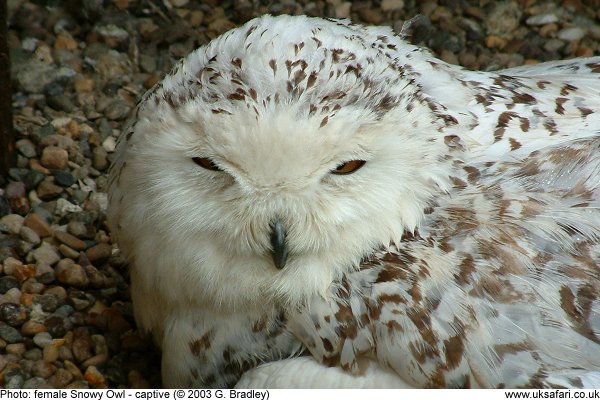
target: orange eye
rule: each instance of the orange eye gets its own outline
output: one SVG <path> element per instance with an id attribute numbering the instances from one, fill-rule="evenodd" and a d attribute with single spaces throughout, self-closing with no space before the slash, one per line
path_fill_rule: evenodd
<path id="1" fill-rule="evenodd" d="M 331 173 L 339 175 L 344 175 L 352 173 L 356 171 L 362 167 L 366 162 L 367 161 L 362 160 L 353 160 L 341 164 L 337 166 L 334 170 L 331 171 Z"/>
<path id="2" fill-rule="evenodd" d="M 193 157 L 192 160 L 198 165 L 208 170 L 217 171 L 221 171 L 223 170 L 219 167 L 209 158 Z"/>

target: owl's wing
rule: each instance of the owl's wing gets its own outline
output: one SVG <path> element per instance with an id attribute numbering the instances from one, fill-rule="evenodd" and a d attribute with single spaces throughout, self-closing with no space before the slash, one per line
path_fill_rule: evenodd
<path id="1" fill-rule="evenodd" d="M 455 188 L 447 195 L 434 200 L 425 221 L 413 235 L 407 234 L 402 242 L 364 262 L 359 271 L 347 274 L 329 298 L 315 298 L 308 308 L 290 316 L 289 327 L 320 363 L 337 367 L 359 377 L 371 362 L 377 362 L 381 368 L 395 371 L 407 384 L 422 387 L 508 387 L 595 386 L 600 369 L 600 138 L 578 140 L 532 152 L 525 162 L 508 161 L 495 163 L 464 165 L 464 175 L 457 176 Z"/>

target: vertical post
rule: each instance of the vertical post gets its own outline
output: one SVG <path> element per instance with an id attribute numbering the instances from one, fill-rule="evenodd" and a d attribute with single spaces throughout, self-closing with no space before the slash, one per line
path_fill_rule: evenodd
<path id="1" fill-rule="evenodd" d="M 7 176 L 9 167 L 14 166 L 16 156 L 14 135 L 12 127 L 12 98 L 9 55 L 8 46 L 8 16 L 7 1 L 0 0 L 0 175 Z"/>

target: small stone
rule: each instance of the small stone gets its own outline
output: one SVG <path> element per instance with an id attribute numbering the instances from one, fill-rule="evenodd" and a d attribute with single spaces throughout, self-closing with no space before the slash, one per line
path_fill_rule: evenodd
<path id="1" fill-rule="evenodd" d="M 104 377 L 100 372 L 95 366 L 89 366 L 86 370 L 84 374 L 84 379 L 88 382 L 94 387 L 102 387 L 106 386 L 106 381 Z"/>
<path id="2" fill-rule="evenodd" d="M 35 266 L 36 271 L 35 273 L 35 277 L 37 281 L 45 285 L 52 283 L 55 279 L 55 274 L 54 270 L 50 265 L 42 263 L 37 263 Z"/>
<path id="3" fill-rule="evenodd" d="M 58 347 L 55 343 L 52 344 L 47 346 L 43 348 L 43 360 L 47 362 L 53 363 L 54 362 L 59 359 L 58 358 L 59 354 Z"/>
<path id="4" fill-rule="evenodd" d="M 51 345 L 53 342 L 52 336 L 47 332 L 44 331 L 37 334 L 33 337 L 33 342 L 39 347 L 43 349 L 47 346 Z"/>
<path id="5" fill-rule="evenodd" d="M 63 217 L 69 214 L 73 213 L 77 213 L 82 211 L 81 207 L 72 203 L 65 199 L 61 198 L 57 199 L 56 204 L 55 214 L 61 217 Z"/>
<path id="6" fill-rule="evenodd" d="M 26 185 L 22 182 L 14 182 L 10 181 L 6 187 L 4 196 L 8 202 L 10 207 L 13 212 L 21 214 L 25 214 L 29 211 L 30 207 L 29 203 L 27 199 L 26 189 Z"/>
<path id="7" fill-rule="evenodd" d="M 192 10 L 189 15 L 189 22 L 191 27 L 193 28 L 197 28 L 201 25 L 204 20 L 204 12 L 200 10 Z M 154 72 L 152 71 L 145 71 L 148 72 Z"/>
<path id="8" fill-rule="evenodd" d="M 527 25 L 534 26 L 550 24 L 555 23 L 559 21 L 558 17 L 555 14 L 551 13 L 543 13 L 545 14 L 541 14 L 530 16 L 532 17 L 527 18 L 526 23 Z"/>
<path id="9" fill-rule="evenodd" d="M 32 158 L 36 157 L 37 153 L 35 147 L 35 145 L 28 139 L 21 139 L 16 142 L 15 145 L 19 153 L 28 158 Z"/>
<path id="10" fill-rule="evenodd" d="M 99 243 L 99 244 L 90 248 L 86 250 L 86 254 L 88 258 L 92 263 L 97 261 L 101 261 L 107 259 L 111 256 L 112 252 L 112 246 L 106 243 Z"/>
<path id="11" fill-rule="evenodd" d="M 26 348 L 25 344 L 21 343 L 15 343 L 13 344 L 8 344 L 5 349 L 7 354 L 11 354 L 21 356 L 25 353 L 26 349 Z"/>
<path id="12" fill-rule="evenodd" d="M 7 275 L 14 275 L 16 268 L 24 264 L 20 261 L 12 257 L 8 257 L 3 261 L 4 273 Z"/>
<path id="13" fill-rule="evenodd" d="M 79 252 L 63 244 L 61 244 L 58 249 L 61 254 L 66 257 L 74 260 L 78 258 L 80 256 Z"/>
<path id="14" fill-rule="evenodd" d="M 58 348 L 59 354 L 59 359 L 62 361 L 68 360 L 70 361 L 74 360 L 73 354 L 72 353 L 69 347 L 65 346 L 61 346 Z M 68 332 L 66 336 L 70 335 L 69 334 Z M 69 345 L 70 347 L 70 342 Z"/>
<path id="15" fill-rule="evenodd" d="M 21 303 L 25 304 L 23 301 L 23 295 L 24 295 L 18 287 L 16 287 L 8 290 L 2 298 L 0 298 L 1 302 L 1 303 L 10 302 L 17 303 Z"/>
<path id="16" fill-rule="evenodd" d="M 29 213 L 23 222 L 24 225 L 30 228 L 37 233 L 40 237 L 46 237 L 50 236 L 52 232 L 48 223 L 41 217 L 36 213 Z"/>
<path id="17" fill-rule="evenodd" d="M 493 35 L 490 35 L 486 37 L 485 41 L 486 47 L 491 48 L 496 48 L 501 49 L 506 46 L 506 40 L 501 37 Z"/>
<path id="18" fill-rule="evenodd" d="M 41 160 L 41 164 L 45 167 L 51 169 L 63 169 L 67 166 L 68 158 L 68 152 L 64 149 L 54 146 L 49 146 L 43 149 Z"/>
<path id="19" fill-rule="evenodd" d="M 21 282 L 23 282 L 29 278 L 30 278 L 34 277 L 36 272 L 35 267 L 35 265 L 31 264 L 27 264 L 23 265 L 24 264 L 17 266 L 14 271 L 13 276 L 19 280 Z M 21 289 L 24 290 L 24 288 Z"/>
<path id="20" fill-rule="evenodd" d="M 40 236 L 32 229 L 26 226 L 22 226 L 19 232 L 19 234 L 23 240 L 24 240 L 35 245 L 39 244 L 41 241 Z"/>
<path id="21" fill-rule="evenodd" d="M 36 347 L 35 347 L 26 351 L 23 357 L 24 358 L 28 360 L 35 361 L 37 361 L 42 359 L 42 350 Z"/>
<path id="22" fill-rule="evenodd" d="M 94 168 L 100 171 L 101 171 L 105 170 L 108 166 L 109 165 L 107 157 L 107 152 L 101 147 L 97 147 L 93 150 L 92 157 L 92 164 Z"/>
<path id="23" fill-rule="evenodd" d="M 61 304 L 65 302 L 67 298 L 67 293 L 66 289 L 61 286 L 54 286 L 47 288 L 44 292 L 44 294 L 51 295 L 55 296 L 58 300 L 59 303 Z M 64 307 L 65 306 L 61 306 L 60 308 Z"/>
<path id="24" fill-rule="evenodd" d="M 84 267 L 85 272 L 89 279 L 90 286 L 94 288 L 101 288 L 106 286 L 106 281 L 105 276 L 92 265 L 89 265 Z"/>
<path id="25" fill-rule="evenodd" d="M 75 236 L 63 231 L 57 230 L 54 232 L 54 236 L 57 240 L 73 249 L 77 250 L 82 251 L 86 249 L 86 243 Z"/>
<path id="26" fill-rule="evenodd" d="M 110 103 L 106 109 L 104 110 L 104 114 L 108 119 L 113 120 L 121 120 L 126 118 L 129 114 L 131 107 L 127 103 L 122 100 L 115 100 Z"/>
<path id="27" fill-rule="evenodd" d="M 540 28 L 539 32 L 540 36 L 547 38 L 552 36 L 558 29 L 558 25 L 554 23 L 550 23 L 545 25 Z"/>
<path id="28" fill-rule="evenodd" d="M 34 304 L 39 304 L 44 312 L 50 312 L 48 313 L 54 312 L 59 305 L 59 300 L 56 295 L 50 294 L 44 294 L 39 296 L 35 299 Z"/>
<path id="29" fill-rule="evenodd" d="M 18 330 L 11 326 L 7 324 L 0 321 L 0 338 L 8 343 L 16 343 L 22 341 L 22 335 Z"/>
<path id="30" fill-rule="evenodd" d="M 79 238 L 87 238 L 88 236 L 88 229 L 86 225 L 82 221 L 72 220 L 74 221 L 70 221 L 67 225 L 67 231 L 71 234 Z"/>
<path id="31" fill-rule="evenodd" d="M 43 181 L 45 177 L 44 173 L 34 170 L 26 170 L 26 173 L 22 176 L 21 180 L 25 185 L 27 190 L 33 190 Z M 40 165 L 37 161 L 38 160 L 30 160 L 30 165 L 36 164 Z"/>
<path id="32" fill-rule="evenodd" d="M 108 354 L 98 354 L 89 358 L 81 364 L 83 368 L 86 368 L 90 366 L 96 366 L 96 367 L 104 365 L 107 362 L 109 358 Z"/>
<path id="33" fill-rule="evenodd" d="M 61 259 L 58 263 L 55 269 L 56 276 L 59 282 L 73 286 L 82 288 L 88 286 L 89 280 L 82 266 L 77 264 L 71 259 Z"/>
<path id="34" fill-rule="evenodd" d="M 73 38 L 67 31 L 63 31 L 58 35 L 57 36 L 55 40 L 54 47 L 55 49 L 76 50 L 78 46 L 77 42 L 73 39 Z"/>
<path id="35" fill-rule="evenodd" d="M 116 139 L 112 136 L 110 136 L 106 138 L 102 144 L 102 146 L 106 151 L 107 153 L 111 153 L 115 151 L 116 147 Z"/>
<path id="36" fill-rule="evenodd" d="M 57 315 L 52 315 L 44 321 L 45 328 L 46 326 L 47 331 L 52 337 L 56 338 L 60 338 L 64 336 L 68 332 L 72 325 L 69 320 Z"/>
<path id="37" fill-rule="evenodd" d="M 37 335 L 38 333 L 45 332 L 46 330 L 45 326 L 43 324 L 33 320 L 27 320 L 21 327 L 21 333 L 24 335 L 29 337 Z"/>
<path id="38" fill-rule="evenodd" d="M 493 2 L 494 5 L 488 14 L 486 19 L 488 32 L 492 35 L 505 37 L 505 35 L 511 35 L 518 28 L 520 19 L 523 12 L 521 8 L 517 3 L 511 2 Z"/>
<path id="39" fill-rule="evenodd" d="M 60 256 L 56 251 L 49 243 L 43 242 L 40 246 L 32 252 L 35 260 L 39 263 L 44 263 L 50 265 L 54 264 L 60 260 Z"/>
<path id="40" fill-rule="evenodd" d="M 77 361 L 82 362 L 88 359 L 93 356 L 92 351 L 92 346 L 93 344 L 89 335 L 84 329 L 78 328 L 75 332 L 72 347 L 72 351 L 74 356 Z"/>
<path id="41" fill-rule="evenodd" d="M 68 113 L 72 112 L 77 108 L 66 94 L 61 93 L 56 95 L 46 96 L 46 102 L 48 106 L 57 111 L 64 111 Z"/>
<path id="42" fill-rule="evenodd" d="M 69 187 L 73 185 L 76 181 L 74 177 L 71 173 L 67 171 L 58 170 L 53 173 L 55 183 L 63 187 Z"/>
<path id="43" fill-rule="evenodd" d="M 37 193 L 40 199 L 45 200 L 50 200 L 56 197 L 63 192 L 64 189 L 50 181 L 46 180 L 42 181 L 37 189 Z"/>
<path id="44" fill-rule="evenodd" d="M 45 379 L 51 376 L 56 370 L 56 368 L 52 363 L 44 361 L 45 360 L 41 360 L 36 362 L 35 361 L 33 368 L 32 367 L 32 372 L 34 375 Z"/>
<path id="45" fill-rule="evenodd" d="M 562 40 L 569 41 L 577 41 L 581 39 L 585 36 L 585 30 L 580 27 L 575 26 L 577 27 L 571 27 L 562 29 L 557 33 L 557 37 Z"/>
<path id="46" fill-rule="evenodd" d="M 21 372 L 20 370 L 9 374 L 8 373 L 4 375 L 4 388 L 7 389 L 22 389 L 25 382 L 25 377 Z"/>
<path id="47" fill-rule="evenodd" d="M 87 93 L 92 92 L 95 88 L 95 81 L 91 78 L 79 78 L 74 81 L 74 88 L 77 93 Z"/>
<path id="48" fill-rule="evenodd" d="M 98 26 L 93 30 L 101 36 L 109 47 L 116 47 L 119 43 L 124 41 L 128 38 L 129 34 L 126 30 L 112 24 L 102 26 Z"/>
<path id="49" fill-rule="evenodd" d="M 380 4 L 380 7 L 383 11 L 388 12 L 401 9 L 404 8 L 404 1 L 402 0 L 382 0 Z"/>
<path id="50" fill-rule="evenodd" d="M 24 219 L 21 215 L 15 214 L 10 214 L 0 218 L 0 231 L 3 231 L 2 225 L 6 227 L 5 231 L 16 235 L 19 234 L 20 230 L 24 223 Z"/>
<path id="51" fill-rule="evenodd" d="M 6 294 L 10 289 L 19 288 L 20 286 L 19 282 L 15 277 L 11 276 L 4 276 L 0 277 L 0 294 Z"/>
<path id="52" fill-rule="evenodd" d="M 558 51 L 565 46 L 564 42 L 558 39 L 551 39 L 547 41 L 546 41 L 543 47 L 546 51 L 551 52 L 556 52 Z"/>
<path id="53" fill-rule="evenodd" d="M 63 388 L 70 383 L 73 379 L 73 375 L 67 370 L 63 368 L 58 368 L 54 374 L 54 375 L 49 378 L 48 382 L 52 387 L 57 388 Z"/>
<path id="54" fill-rule="evenodd" d="M 22 305 L 14 303 L 7 302 L 7 303 L 0 304 L 0 319 L 9 325 L 13 327 L 19 327 L 26 321 L 28 317 L 28 313 L 26 308 Z"/>
<path id="55" fill-rule="evenodd" d="M 44 378 L 40 377 L 33 377 L 31 378 L 26 380 L 23 385 L 21 389 L 53 389 L 53 388 Z"/>
<path id="56" fill-rule="evenodd" d="M 45 288 L 45 285 L 39 282 L 34 278 L 30 278 L 23 282 L 21 286 L 22 295 L 38 295 L 42 293 Z M 37 300 L 39 296 L 31 296 L 32 302 Z M 21 301 L 25 304 L 23 300 Z"/>
<path id="57" fill-rule="evenodd" d="M 84 376 L 83 375 L 77 366 L 72 361 L 68 360 L 64 360 L 64 366 L 66 370 L 72 374 L 74 379 L 80 379 Z"/>

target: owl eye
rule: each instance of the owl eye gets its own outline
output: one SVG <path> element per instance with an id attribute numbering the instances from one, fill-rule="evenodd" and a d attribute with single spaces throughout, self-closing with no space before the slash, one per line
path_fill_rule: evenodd
<path id="1" fill-rule="evenodd" d="M 217 171 L 222 171 L 222 169 L 215 164 L 210 158 L 194 157 L 191 159 L 198 165 L 208 170 Z"/>
<path id="2" fill-rule="evenodd" d="M 366 162 L 367 161 L 361 160 L 354 160 L 346 162 L 345 162 L 339 165 L 333 170 L 332 169 L 331 173 L 339 175 L 344 175 L 352 173 L 356 171 L 362 167 Z"/>

